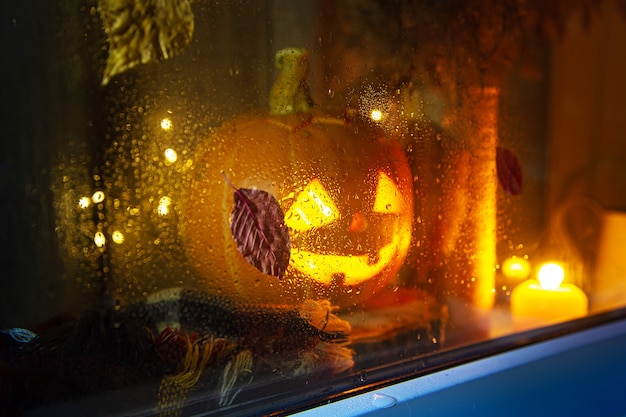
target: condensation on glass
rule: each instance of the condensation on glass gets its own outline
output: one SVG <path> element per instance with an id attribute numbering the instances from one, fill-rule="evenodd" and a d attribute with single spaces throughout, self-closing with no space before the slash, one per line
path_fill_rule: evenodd
<path id="1" fill-rule="evenodd" d="M 32 4 L 2 3 L 3 152 L 0 160 L 3 282 L 0 294 L 0 378 L 0 398 L 11 415 L 97 409 L 109 415 L 284 412 L 429 371 L 444 353 L 458 364 L 478 342 L 516 341 L 519 332 L 563 326 L 621 308 L 626 301 L 624 251 L 626 230 L 624 111 L 626 57 L 618 52 L 626 36 L 623 5 L 613 1 L 538 2 L 496 1 L 431 2 L 233 1 L 61 1 Z"/>

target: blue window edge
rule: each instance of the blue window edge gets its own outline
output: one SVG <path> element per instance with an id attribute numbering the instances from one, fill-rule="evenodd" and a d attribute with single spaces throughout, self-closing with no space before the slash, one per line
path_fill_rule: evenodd
<path id="1" fill-rule="evenodd" d="M 371 416 L 375 417 L 420 415 L 437 416 L 460 415 L 521 415 L 626 415 L 626 402 L 624 395 L 626 384 L 626 320 L 621 313 L 619 319 L 548 339 L 539 337 L 541 330 L 529 334 L 539 340 L 526 345 L 363 393 L 354 395 L 294 414 L 299 417 L 356 417 Z M 577 325 L 565 323 L 571 328 Z"/>

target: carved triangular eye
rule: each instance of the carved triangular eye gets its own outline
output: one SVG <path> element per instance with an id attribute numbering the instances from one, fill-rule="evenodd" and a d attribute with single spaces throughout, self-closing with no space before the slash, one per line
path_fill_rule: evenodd
<path id="1" fill-rule="evenodd" d="M 339 212 L 331 197 L 318 179 L 313 179 L 298 195 L 295 201 L 285 215 L 285 224 L 294 231 L 301 232 L 332 223 L 339 218 Z"/>
<path id="2" fill-rule="evenodd" d="M 373 212 L 380 213 L 390 213 L 397 214 L 402 211 L 402 203 L 401 194 L 393 180 L 383 172 L 379 171 L 378 176 L 378 181 L 376 189 L 376 195 L 373 208 Z"/>

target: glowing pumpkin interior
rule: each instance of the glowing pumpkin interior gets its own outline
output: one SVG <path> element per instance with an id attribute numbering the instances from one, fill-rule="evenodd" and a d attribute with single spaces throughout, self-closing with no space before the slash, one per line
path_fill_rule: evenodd
<path id="1" fill-rule="evenodd" d="M 341 306 L 348 306 L 365 300 L 382 289 L 394 278 L 406 256 L 411 237 L 413 197 L 412 179 L 406 157 L 395 141 L 386 137 L 381 130 L 366 122 L 346 124 L 343 120 L 302 114 L 279 116 L 242 116 L 229 121 L 213 133 L 198 152 L 193 168 L 193 179 L 187 199 L 183 231 L 188 257 L 208 290 L 235 299 L 268 303 L 295 303 L 307 298 L 327 298 Z M 263 190 L 273 195 L 280 204 L 291 239 L 291 252 L 289 266 L 281 279 L 263 273 L 247 262 L 237 248 L 229 227 L 230 217 L 234 202 L 233 189 L 224 181 L 223 173 L 238 188 Z"/>
<path id="2" fill-rule="evenodd" d="M 398 254 L 401 239 L 395 234 L 390 242 L 380 247 L 377 256 L 373 257 L 368 254 L 351 253 L 347 256 L 343 255 L 323 254 L 316 252 L 304 250 L 297 250 L 296 255 L 291 257 L 291 265 L 308 277 L 329 286 L 336 277 L 343 277 L 343 285 L 355 286 L 377 275 L 392 262 L 393 257 Z M 293 236 L 306 231 L 328 225 L 340 219 L 342 215 L 325 189 L 316 177 L 299 194 L 296 200 L 286 213 L 285 220 L 286 225 L 293 231 Z M 379 172 L 376 187 L 372 213 L 397 215 L 401 212 L 402 204 L 399 190 L 391 178 L 383 172 Z M 368 225 L 367 220 L 359 210 L 351 214 L 351 221 L 346 233 L 353 234 L 364 232 Z"/>

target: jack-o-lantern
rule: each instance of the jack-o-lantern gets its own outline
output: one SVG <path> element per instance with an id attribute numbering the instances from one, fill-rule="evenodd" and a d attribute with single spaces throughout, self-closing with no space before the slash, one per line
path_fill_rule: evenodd
<path id="1" fill-rule="evenodd" d="M 387 284 L 397 273 L 406 256 L 411 237 L 413 204 L 412 178 L 406 157 L 397 143 L 372 122 L 331 118 L 315 110 L 310 110 L 297 102 L 304 79 L 293 74 L 306 74 L 306 51 L 288 50 L 277 56 L 277 64 L 283 64 L 282 72 L 273 88 L 270 115 L 243 115 L 228 121 L 215 131 L 199 149 L 193 164 L 192 181 L 186 201 L 183 235 L 190 263 L 205 280 L 208 290 L 232 299 L 264 303 L 296 303 L 308 298 L 328 298 L 335 304 L 346 307 L 369 298 Z M 245 258 L 231 230 L 238 190 L 260 190 L 272 196 L 284 217 L 277 226 L 287 228 L 289 237 L 286 248 L 289 252 L 289 261 L 284 272 L 275 276 L 263 272 Z M 282 100 L 276 96 L 290 95 L 291 100 Z"/>

